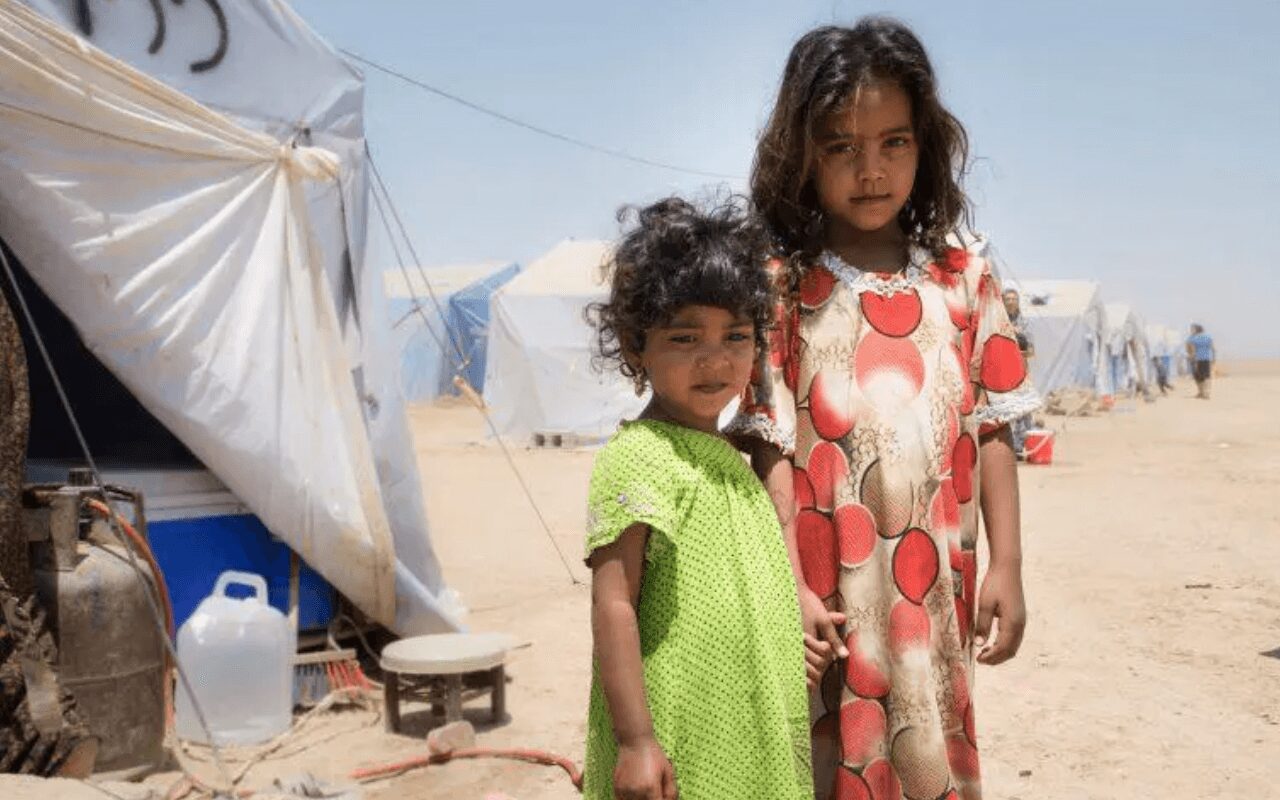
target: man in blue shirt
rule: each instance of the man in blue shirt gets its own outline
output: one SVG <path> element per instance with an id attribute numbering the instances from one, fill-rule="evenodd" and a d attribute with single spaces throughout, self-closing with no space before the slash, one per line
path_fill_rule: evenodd
<path id="1" fill-rule="evenodd" d="M 1206 333 L 1201 325 L 1194 323 L 1191 327 L 1191 334 L 1186 343 L 1188 357 L 1192 364 L 1193 370 L 1193 376 L 1197 386 L 1197 398 L 1204 399 L 1209 399 L 1209 390 L 1216 354 L 1212 338 Z"/>

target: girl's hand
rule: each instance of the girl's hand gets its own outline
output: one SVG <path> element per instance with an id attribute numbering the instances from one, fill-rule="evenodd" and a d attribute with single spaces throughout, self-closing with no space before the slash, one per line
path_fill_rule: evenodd
<path id="1" fill-rule="evenodd" d="M 817 686 L 825 672 L 836 659 L 846 658 L 848 653 L 837 628 L 847 620 L 843 613 L 829 611 L 818 596 L 803 583 L 798 590 L 806 654 L 806 682 L 810 689 Z"/>
<path id="2" fill-rule="evenodd" d="M 615 800 L 677 800 L 678 794 L 673 767 L 655 737 L 649 736 L 632 743 L 619 744 L 617 765 L 613 774 Z"/>
<path id="3" fill-rule="evenodd" d="M 1022 642 L 1027 619 L 1020 566 L 993 565 L 988 571 L 981 588 L 975 634 L 975 644 L 979 649 L 977 660 L 982 664 L 997 665 L 1006 662 L 1016 655 Z M 990 638 L 993 621 L 999 619 L 998 629 L 994 638 Z"/>

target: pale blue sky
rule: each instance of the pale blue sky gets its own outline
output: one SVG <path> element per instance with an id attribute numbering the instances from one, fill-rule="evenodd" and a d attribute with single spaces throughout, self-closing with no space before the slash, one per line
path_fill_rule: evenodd
<path id="1" fill-rule="evenodd" d="M 295 8 L 329 41 L 478 103 L 580 139 L 705 171 L 745 176 L 790 46 L 807 28 L 872 12 L 890 12 L 914 26 L 935 61 L 945 100 L 968 128 L 977 162 L 968 183 L 977 218 L 1017 277 L 1081 277 L 1101 280 L 1107 301 L 1132 301 L 1149 319 L 1181 327 L 1193 319 L 1206 323 L 1225 357 L 1280 356 L 1280 154 L 1280 3 L 1269 0 L 1110 2 L 782 2 L 711 0 L 653 0 L 644 3 L 562 2 L 392 2 L 388 0 L 294 0 Z M 424 262 L 434 264 L 507 259 L 529 262 L 562 238 L 608 238 L 617 232 L 616 207 L 676 192 L 696 193 L 715 181 L 613 159 L 524 131 L 367 70 L 367 135 Z"/>

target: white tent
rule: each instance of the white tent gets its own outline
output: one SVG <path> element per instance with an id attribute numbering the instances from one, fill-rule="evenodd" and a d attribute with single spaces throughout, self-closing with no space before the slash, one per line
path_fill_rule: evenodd
<path id="1" fill-rule="evenodd" d="M 541 433 L 566 435 L 587 441 L 609 437 L 621 419 L 638 415 L 646 401 L 636 396 L 630 384 L 612 369 L 602 373 L 593 368 L 593 331 L 584 316 L 589 303 L 606 299 L 607 290 L 603 268 L 611 245 L 603 241 L 566 241 L 561 242 L 495 293 L 491 299 L 489 352 L 484 394 L 500 433 L 520 441 Z"/>
<path id="2" fill-rule="evenodd" d="M 1113 385 L 1119 394 L 1146 392 L 1151 378 L 1150 350 L 1143 318 L 1131 305 L 1124 303 L 1110 303 L 1106 305 L 1107 327 L 1107 349 Z"/>
<path id="3" fill-rule="evenodd" d="M 428 402 L 444 394 L 456 394 L 451 384 L 458 367 L 464 367 L 463 372 L 477 389 L 483 388 L 484 342 L 460 320 L 456 302 L 462 293 L 477 294 L 487 307 L 488 293 L 518 272 L 518 265 L 504 261 L 488 261 L 474 264 L 387 270 L 383 274 L 394 349 L 399 355 L 399 383 L 405 399 L 411 402 Z M 471 378 L 468 368 L 474 363 L 481 367 L 478 379 Z"/>
<path id="4" fill-rule="evenodd" d="M 1035 351 L 1029 366 L 1036 389 L 1045 394 L 1066 387 L 1088 388 L 1103 396 L 1112 392 L 1104 349 L 1106 314 L 1099 283 L 1082 280 L 1027 280 L 1022 282 L 1006 281 L 1005 286 L 1019 292 L 1022 312 Z"/>
<path id="5" fill-rule="evenodd" d="M 215 4 L 73 4 L 52 0 L 0 1 L 0 234 L 98 359 L 262 521 L 366 614 L 404 634 L 454 629 L 459 623 L 439 600 L 445 586 L 430 544 L 416 463 L 387 342 L 380 274 L 363 268 L 366 204 L 362 77 L 281 2 L 257 0 Z"/>

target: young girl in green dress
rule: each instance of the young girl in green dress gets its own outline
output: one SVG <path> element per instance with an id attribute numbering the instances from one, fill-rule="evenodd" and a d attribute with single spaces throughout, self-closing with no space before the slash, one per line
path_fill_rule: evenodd
<path id="1" fill-rule="evenodd" d="M 706 212 L 673 197 L 643 209 L 613 255 L 611 296 L 593 309 L 601 356 L 654 397 L 638 420 L 625 424 L 597 456 L 592 477 L 586 550 L 593 575 L 594 678 L 590 699 L 584 793 L 586 800 L 692 800 L 807 800 L 812 797 L 805 649 L 793 571 L 770 498 L 748 464 L 717 428 L 719 415 L 747 386 L 757 354 L 767 348 L 772 304 L 770 281 L 763 267 L 768 240 L 732 202 Z"/>

